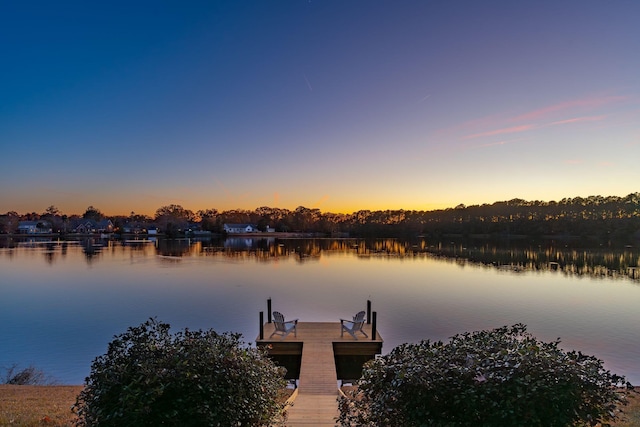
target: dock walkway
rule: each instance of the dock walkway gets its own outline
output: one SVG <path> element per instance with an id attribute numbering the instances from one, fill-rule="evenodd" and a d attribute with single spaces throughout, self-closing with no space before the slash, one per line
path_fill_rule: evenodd
<path id="1" fill-rule="evenodd" d="M 335 426 L 338 415 L 338 380 L 334 355 L 337 351 L 343 355 L 350 354 L 359 355 L 368 354 L 372 356 L 381 352 L 382 340 L 378 334 L 375 340 L 371 339 L 371 324 L 365 324 L 363 330 L 368 334 L 370 338 L 363 337 L 355 340 L 346 332 L 342 338 L 340 334 L 341 328 L 339 322 L 299 322 L 297 326 L 297 337 L 292 332 L 284 339 L 276 335 L 268 339 L 274 329 L 273 323 L 264 324 L 264 339 L 257 339 L 256 344 L 260 346 L 269 345 L 271 354 L 301 354 L 301 360 L 297 394 L 292 406 L 288 412 L 288 419 L 286 423 L 287 427 L 308 426 Z M 339 349 L 334 352 L 334 348 Z"/>

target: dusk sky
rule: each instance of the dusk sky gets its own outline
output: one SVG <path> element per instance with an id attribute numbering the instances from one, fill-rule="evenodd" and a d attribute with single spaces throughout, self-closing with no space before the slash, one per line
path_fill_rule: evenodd
<path id="1" fill-rule="evenodd" d="M 292 209 L 302 206 L 328 212 L 389 209 L 427 210 L 521 198 L 547 201 L 589 195 L 624 196 L 640 189 L 640 1 L 628 1 L 285 1 L 122 2 L 4 1 L 0 5 L 0 212 L 42 212 L 52 204 L 65 214 L 82 213 L 91 205 L 110 215 L 136 213 L 152 214 L 162 205 L 179 204 L 188 209 L 253 209 L 264 206 Z"/>

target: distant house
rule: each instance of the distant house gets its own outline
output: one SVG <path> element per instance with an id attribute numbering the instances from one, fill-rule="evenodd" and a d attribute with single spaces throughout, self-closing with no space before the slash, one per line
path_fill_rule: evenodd
<path id="1" fill-rule="evenodd" d="M 97 231 L 100 233 L 112 233 L 114 230 L 114 225 L 110 219 L 104 219 L 97 223 Z"/>
<path id="2" fill-rule="evenodd" d="M 114 231 L 114 226 L 110 219 L 105 219 L 98 222 L 90 219 L 81 219 L 76 221 L 73 225 L 72 232 L 80 234 L 106 233 L 110 233 Z"/>
<path id="3" fill-rule="evenodd" d="M 47 234 L 52 233 L 52 228 L 50 224 L 46 221 L 20 221 L 18 225 L 18 234 Z"/>
<path id="4" fill-rule="evenodd" d="M 72 231 L 73 233 L 84 234 L 95 232 L 95 222 L 91 220 L 78 220 L 73 223 L 72 227 Z"/>
<path id="5" fill-rule="evenodd" d="M 138 234 L 143 232 L 144 227 L 138 222 L 126 222 L 121 228 L 122 233 L 129 234 Z"/>
<path id="6" fill-rule="evenodd" d="M 224 224 L 224 231 L 229 234 L 254 233 L 259 231 L 257 225 L 251 224 Z"/>
<path id="7" fill-rule="evenodd" d="M 191 237 L 208 237 L 214 234 L 210 231 L 206 230 L 202 230 L 201 224 L 195 223 L 190 223 L 186 229 L 185 231 L 185 235 Z"/>

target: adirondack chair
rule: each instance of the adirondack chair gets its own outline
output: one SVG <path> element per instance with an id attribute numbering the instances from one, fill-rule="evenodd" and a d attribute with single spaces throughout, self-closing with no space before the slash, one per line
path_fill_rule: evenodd
<path id="1" fill-rule="evenodd" d="M 340 319 L 341 323 L 341 335 L 342 337 L 345 331 L 349 333 L 353 338 L 357 340 L 356 332 L 361 332 L 365 337 L 369 337 L 362 329 L 364 322 L 365 315 L 365 311 L 360 311 L 354 316 L 352 321 Z"/>
<path id="2" fill-rule="evenodd" d="M 298 318 L 290 321 L 285 321 L 284 315 L 279 312 L 275 311 L 273 313 L 273 321 L 275 328 L 274 332 L 270 336 L 276 335 L 280 335 L 282 336 L 281 340 L 285 338 L 292 330 L 297 338 L 297 326 Z"/>

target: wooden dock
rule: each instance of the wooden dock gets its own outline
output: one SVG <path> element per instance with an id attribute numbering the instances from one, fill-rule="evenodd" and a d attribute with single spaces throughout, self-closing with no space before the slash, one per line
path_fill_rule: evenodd
<path id="1" fill-rule="evenodd" d="M 283 339 L 277 335 L 269 338 L 274 329 L 274 323 L 266 323 L 263 328 L 264 338 L 257 337 L 256 342 L 257 346 L 269 346 L 269 354 L 275 356 L 301 356 L 297 394 L 292 406 L 289 410 L 286 425 L 291 427 L 302 426 L 335 426 L 338 415 L 338 379 L 335 360 L 335 356 L 362 356 L 372 358 L 381 352 L 383 340 L 376 332 L 376 339 L 372 339 L 372 324 L 365 324 L 363 329 L 370 337 L 358 334 L 358 341 L 346 332 L 342 338 L 340 322 L 298 322 L 297 327 L 297 336 L 291 333 Z"/>

